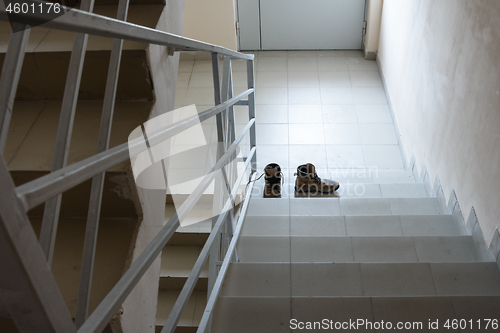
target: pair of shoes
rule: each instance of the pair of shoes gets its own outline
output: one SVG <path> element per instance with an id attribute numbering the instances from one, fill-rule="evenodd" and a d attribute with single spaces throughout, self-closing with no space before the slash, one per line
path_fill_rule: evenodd
<path id="1" fill-rule="evenodd" d="M 336 191 L 340 186 L 338 182 L 328 179 L 322 179 L 316 174 L 315 167 L 312 163 L 308 163 L 298 166 L 297 171 L 294 175 L 297 176 L 295 183 L 295 191 L 300 193 L 321 194 L 327 194 Z M 271 163 L 266 166 L 264 170 L 265 179 L 264 198 L 281 198 L 281 188 L 284 179 L 279 165 L 275 163 Z"/>

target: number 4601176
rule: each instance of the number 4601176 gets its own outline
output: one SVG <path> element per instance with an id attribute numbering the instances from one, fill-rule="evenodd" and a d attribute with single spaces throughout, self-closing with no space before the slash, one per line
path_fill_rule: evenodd
<path id="1" fill-rule="evenodd" d="M 38 14 L 36 13 L 45 14 L 53 13 L 57 14 L 61 12 L 61 5 L 58 3 L 45 2 L 41 3 L 21 3 L 17 2 L 15 3 L 9 3 L 6 8 L 6 12 L 10 13 L 19 14 Z"/>

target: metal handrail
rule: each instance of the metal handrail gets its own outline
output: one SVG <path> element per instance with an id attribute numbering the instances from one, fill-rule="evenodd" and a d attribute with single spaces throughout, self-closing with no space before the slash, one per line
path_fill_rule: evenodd
<path id="1" fill-rule="evenodd" d="M 207 332 L 215 306 L 218 297 L 220 293 L 221 287 L 229 266 L 231 257 L 236 249 L 236 244 L 238 240 L 249 203 L 250 195 L 245 198 L 233 237 L 228 248 L 219 273 L 215 282 L 213 290 L 207 301 L 206 307 L 198 328 L 197 333 L 203 333 Z M 256 179 L 256 175 L 254 172 L 248 187 L 248 193 L 252 193 L 253 187 Z"/>
<path id="2" fill-rule="evenodd" d="M 222 212 L 219 216 L 216 223 L 213 227 L 211 232 L 194 265 L 184 285 L 162 330 L 166 332 L 172 332 L 175 328 L 186 305 L 207 260 L 214 242 L 216 236 L 220 231 L 231 206 L 233 205 L 232 198 L 234 198 L 238 192 L 238 188 L 242 181 L 245 174 L 243 172 L 236 181 L 230 196 L 226 201 Z M 255 155 L 256 148 L 254 147 L 249 153 L 243 170 L 247 170 L 251 162 L 251 157 Z M 251 193 L 251 189 L 247 192 Z"/>
<path id="3" fill-rule="evenodd" d="M 225 154 L 221 157 L 212 169 L 210 173 L 206 175 L 176 212 L 148 245 L 137 259 L 133 263 L 78 331 L 79 333 L 94 332 L 103 330 L 108 322 L 116 312 L 136 284 L 152 263 L 157 257 L 180 224 L 179 220 L 186 216 L 198 201 L 203 193 L 217 175 L 214 171 L 221 169 L 228 162 L 246 133 L 253 125 L 256 120 L 252 119 L 243 130 L 241 134 L 227 150 Z"/>
<path id="4" fill-rule="evenodd" d="M 68 12 L 49 21 L 41 13 L 7 14 L 4 3 L 0 1 L 0 20 L 10 21 L 19 28 L 27 28 L 20 34 L 12 34 L 4 69 L 12 64 L 14 68 L 6 74 L 2 72 L 0 99 L 1 134 L 0 139 L 0 154 L 5 140 L 29 33 L 29 26 L 43 23 L 44 27 L 114 38 L 112 62 L 108 76 L 106 100 L 101 125 L 98 153 L 73 165 L 65 166 L 67 154 L 59 152 L 61 161 L 53 172 L 16 188 L 8 184 L 9 197 L 17 197 L 15 217 L 23 224 L 28 223 L 27 210 L 45 202 L 49 202 L 62 193 L 93 177 L 96 185 L 92 192 L 94 203 L 94 225 L 87 229 L 86 237 L 94 237 L 93 243 L 85 249 L 87 256 L 85 267 L 92 269 L 97 232 L 92 230 L 97 225 L 102 195 L 102 181 L 106 170 L 148 149 L 143 144 L 143 139 L 137 139 L 108 150 L 109 137 L 110 123 L 114 107 L 113 103 L 121 52 L 121 43 L 125 40 L 167 46 L 170 51 L 206 51 L 212 53 L 215 97 L 216 106 L 195 116 L 180 121 L 148 135 L 149 145 L 153 146 L 207 119 L 216 116 L 219 142 L 231 144 L 228 148 L 222 147 L 216 163 L 174 215 L 156 235 L 94 311 L 86 320 L 89 294 L 81 295 L 91 284 L 91 272 L 82 272 L 77 311 L 76 325 L 80 327 L 77 332 L 95 332 L 103 330 L 137 283 L 157 257 L 180 224 L 180 220 L 190 212 L 206 189 L 214 179 L 217 171 L 221 171 L 230 195 L 225 201 L 223 209 L 197 262 L 162 332 L 173 332 L 192 292 L 217 237 L 220 237 L 224 223 L 231 224 L 228 237 L 232 237 L 232 206 L 244 173 L 234 182 L 232 190 L 228 182 L 224 167 L 235 155 L 237 147 L 249 131 L 251 148 L 245 164 L 245 171 L 250 166 L 254 173 L 256 158 L 254 77 L 253 55 L 240 53 L 229 49 L 80 10 L 60 7 Z M 248 90 L 233 98 L 230 58 L 247 60 L 247 74 Z M 249 109 L 249 121 L 239 136 L 235 139 L 233 105 L 247 105 Z M 33 267 L 25 266 L 25 274 L 33 276 L 34 272 L 42 272 L 41 279 L 47 280 L 54 292 L 54 278 L 38 260 Z M 81 60 L 75 61 L 76 71 L 82 70 L 87 35 L 81 35 L 83 41 L 71 54 L 80 54 Z M 63 146 L 71 139 L 72 121 L 62 122 L 58 131 L 64 139 Z M 71 104 L 76 104 L 75 91 L 79 85 L 80 75 L 67 85 L 65 95 L 71 96 Z M 43 249 L 50 265 L 55 234 L 49 237 Z M 210 298 L 212 306 L 208 311 L 210 316 L 220 287 L 219 277 Z M 226 266 L 234 253 L 234 237 L 225 253 L 224 262 Z M 221 91 L 220 86 L 218 56 L 225 56 Z M 119 0 L 122 11 L 118 17 L 125 18 L 128 0 Z M 11 235 L 12 249 L 20 255 L 21 244 L 16 244 L 16 237 Z M 53 215 L 48 220 L 57 220 L 60 209 L 56 203 Z M 60 319 L 61 327 L 68 324 L 67 315 Z M 74 106 L 64 117 L 74 118 Z M 234 236 L 238 237 L 242 220 L 241 216 Z M 228 123 L 230 133 L 226 136 L 223 121 Z M 52 306 L 43 300 L 40 304 L 41 309 Z M 50 226 L 50 234 L 57 228 L 57 221 Z M 242 212 L 244 216 L 248 202 L 248 196 L 244 203 Z M 5 207 L 9 204 L 0 199 L 0 206 Z M 31 3 L 43 3 L 38 0 L 25 0 Z M 21 245 L 26 246 L 39 245 L 35 242 Z M 93 0 L 88 0 L 88 7 L 92 8 Z M 29 287 L 36 291 L 36 283 Z M 38 316 L 48 316 L 42 312 Z M 36 239 L 33 233 L 31 239 Z"/>
<path id="5" fill-rule="evenodd" d="M 143 140 L 138 138 L 105 151 L 38 178 L 22 185 L 16 187 L 17 195 L 22 202 L 26 210 L 33 208 L 53 197 L 72 188 L 96 175 L 109 169 L 127 160 L 131 157 L 129 153 L 129 147 L 138 154 L 146 149 L 143 145 Z M 253 89 L 249 89 L 233 98 L 199 114 L 185 119 L 175 123 L 161 130 L 156 131 L 148 136 L 149 142 L 153 145 L 172 137 L 193 126 L 222 112 L 230 106 L 235 105 L 237 101 L 250 94 L 253 93 Z"/>
<path id="6" fill-rule="evenodd" d="M 39 12 L 21 14 L 11 13 L 7 16 L 4 2 L 0 0 L 0 20 L 7 21 L 13 21 L 26 24 L 43 24 L 43 27 L 95 35 L 105 37 L 114 38 L 171 47 L 175 48 L 176 51 L 201 51 L 215 53 L 235 59 L 254 60 L 254 54 L 245 54 L 222 47 L 169 33 L 100 15 L 86 12 L 81 10 L 61 6 L 61 10 L 67 10 L 66 14 L 60 16 L 47 22 L 47 15 Z M 25 0 L 25 2 L 37 4 L 43 3 L 37 0 Z"/>

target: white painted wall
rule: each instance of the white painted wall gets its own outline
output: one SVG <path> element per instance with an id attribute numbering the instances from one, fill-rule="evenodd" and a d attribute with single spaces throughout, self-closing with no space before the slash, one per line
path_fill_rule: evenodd
<path id="1" fill-rule="evenodd" d="M 185 0 L 183 28 L 182 35 L 186 37 L 225 47 L 233 50 L 237 50 L 236 22 L 235 9 L 235 0 Z"/>
<path id="2" fill-rule="evenodd" d="M 417 162 L 425 164 L 432 179 L 438 174 L 446 196 L 454 188 L 466 219 L 473 205 L 488 245 L 500 221 L 500 179 L 499 175 L 500 153 L 500 0 L 384 0 L 378 55 L 407 156 L 415 155 Z"/>
<path id="3" fill-rule="evenodd" d="M 381 21 L 383 4 L 383 0 L 367 0 L 366 11 L 366 32 L 364 42 L 365 52 L 365 57 L 371 53 L 371 55 L 376 54 L 378 50 Z"/>

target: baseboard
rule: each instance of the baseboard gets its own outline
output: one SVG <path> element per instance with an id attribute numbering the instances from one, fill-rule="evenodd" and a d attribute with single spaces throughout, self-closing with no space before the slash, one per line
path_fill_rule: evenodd
<path id="1" fill-rule="evenodd" d="M 416 179 L 422 181 L 429 195 L 436 197 L 444 212 L 451 215 L 459 231 L 463 235 L 471 235 L 479 256 L 482 261 L 496 261 L 500 270 L 500 237 L 499 230 L 496 229 L 493 237 L 488 247 L 486 242 L 474 208 L 472 207 L 466 220 L 465 219 L 455 192 L 453 189 L 447 202 L 438 175 L 432 183 L 425 167 L 426 166 L 422 166 L 421 172 L 418 172 L 416 160 L 413 154 L 411 160 L 412 165 L 410 167 Z"/>
<path id="2" fill-rule="evenodd" d="M 438 176 L 437 174 L 433 182 L 432 182 L 424 164 L 421 171 L 417 170 L 416 156 L 412 155 L 408 160 L 401 141 L 401 137 L 397 123 L 394 110 L 391 99 L 389 95 L 385 78 L 379 59 L 376 56 L 376 61 L 381 77 L 388 104 L 394 124 L 396 125 L 396 133 L 398 137 L 398 142 L 401 153 L 403 157 L 405 169 L 412 171 L 417 182 L 423 182 L 428 195 L 434 197 L 436 197 L 444 212 L 451 214 L 456 225 L 461 234 L 472 236 L 478 253 L 482 261 L 496 261 L 500 270 L 500 235 L 497 227 L 493 237 L 488 247 L 486 242 L 475 212 L 474 207 L 471 208 L 467 220 L 465 220 L 454 190 L 453 189 L 447 202 Z"/>
<path id="3" fill-rule="evenodd" d="M 375 59 L 378 67 L 382 82 L 387 101 L 393 122 L 396 125 L 395 128 L 398 141 L 398 145 L 403 159 L 403 166 L 405 170 L 409 170 L 409 166 L 410 164 L 405 151 L 402 144 L 401 139 L 401 135 L 397 123 L 394 110 L 393 107 L 392 102 L 388 93 L 385 77 L 383 72 L 379 61 L 378 56 L 376 56 Z"/>
<path id="4" fill-rule="evenodd" d="M 368 51 L 369 52 L 365 51 L 364 52 L 364 58 L 367 60 L 376 60 L 377 58 L 377 54 L 376 52 Z"/>

